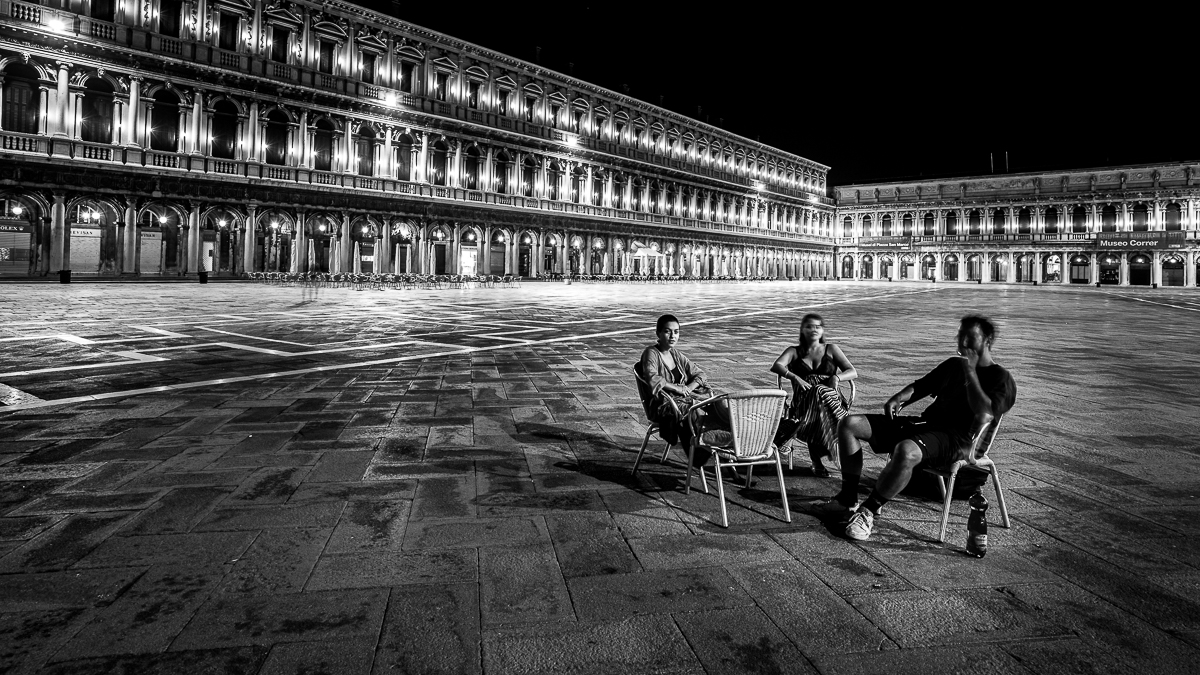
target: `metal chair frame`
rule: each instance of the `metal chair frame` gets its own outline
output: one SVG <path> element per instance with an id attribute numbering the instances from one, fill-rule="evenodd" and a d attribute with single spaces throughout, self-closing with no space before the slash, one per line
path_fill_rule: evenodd
<path id="1" fill-rule="evenodd" d="M 991 477 L 995 490 L 1003 527 L 1010 529 L 1011 525 L 997 468 L 993 459 L 987 456 L 997 434 L 1004 415 L 1000 415 L 976 434 L 972 444 L 976 459 L 974 463 L 967 460 L 959 460 L 946 467 L 925 468 L 924 471 L 938 477 L 940 490 L 943 500 L 943 506 L 938 541 L 944 542 L 946 536 L 955 480 L 962 469 L 986 471 Z"/>

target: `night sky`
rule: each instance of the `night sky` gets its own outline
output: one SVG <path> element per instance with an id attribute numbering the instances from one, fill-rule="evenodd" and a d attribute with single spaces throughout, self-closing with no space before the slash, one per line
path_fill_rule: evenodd
<path id="1" fill-rule="evenodd" d="M 963 3 L 941 7 L 911 3 L 882 13 L 873 3 L 820 6 L 789 3 L 784 11 L 752 3 L 715 5 L 661 3 L 499 2 L 462 4 L 373 1 L 358 3 L 413 23 L 621 92 L 626 85 L 636 98 L 721 127 L 832 167 L 831 185 L 922 177 L 942 177 L 996 173 L 1013 172 L 1200 159 L 1200 126 L 1194 104 L 1187 103 L 1196 68 L 1185 49 L 1187 31 L 1125 7 L 1120 14 L 1102 12 L 1097 5 L 1058 15 L 1050 4 L 998 3 L 984 11 Z"/>

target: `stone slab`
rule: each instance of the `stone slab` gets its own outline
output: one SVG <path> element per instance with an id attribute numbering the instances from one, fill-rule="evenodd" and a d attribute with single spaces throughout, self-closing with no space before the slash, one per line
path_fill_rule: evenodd
<path id="1" fill-rule="evenodd" d="M 203 605 L 196 614 L 195 619 L 179 635 L 172 645 L 173 649 L 215 648 L 254 645 L 270 645 L 278 643 L 366 639 L 378 636 L 387 602 L 387 590 L 340 590 L 331 592 L 309 592 L 297 594 L 245 597 L 218 595 Z"/>

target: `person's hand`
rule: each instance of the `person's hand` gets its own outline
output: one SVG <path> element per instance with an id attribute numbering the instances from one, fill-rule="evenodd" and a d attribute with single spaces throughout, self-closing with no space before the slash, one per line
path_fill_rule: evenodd
<path id="1" fill-rule="evenodd" d="M 890 419 L 895 417 L 899 412 L 903 404 L 895 397 L 891 397 L 884 405 L 884 414 Z"/>
<path id="2" fill-rule="evenodd" d="M 960 358 L 964 360 L 964 365 L 972 369 L 973 369 L 977 366 L 980 356 L 978 352 L 972 349 L 960 349 L 958 353 Z"/>
<path id="3" fill-rule="evenodd" d="M 832 389 L 836 390 L 840 381 L 837 375 L 830 375 L 826 380 L 826 386 Z"/>

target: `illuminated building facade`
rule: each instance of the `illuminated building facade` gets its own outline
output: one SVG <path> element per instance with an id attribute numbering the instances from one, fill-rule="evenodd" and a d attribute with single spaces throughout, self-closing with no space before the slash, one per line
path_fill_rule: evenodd
<path id="1" fill-rule="evenodd" d="M 932 279 L 937 281 L 1125 285 L 1197 286 L 1200 252 L 1196 235 L 1200 222 L 1200 163 L 1186 162 L 1079 170 L 980 176 L 951 179 L 837 186 L 838 211 L 836 228 L 838 277 L 857 279 Z"/>
<path id="2" fill-rule="evenodd" d="M 784 277 L 833 275 L 834 202 L 826 196 L 826 167 L 640 101 L 499 53 L 341 2 L 256 2 L 237 0 L 0 0 L 0 198 L 0 275 L 57 275 L 242 275 L 251 271 L 429 273 L 433 274 L 666 273 Z"/>

